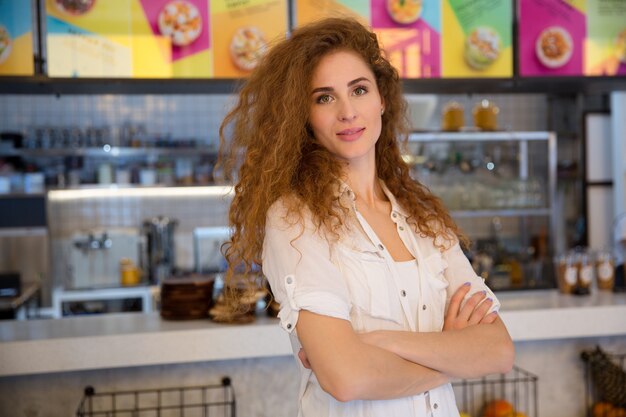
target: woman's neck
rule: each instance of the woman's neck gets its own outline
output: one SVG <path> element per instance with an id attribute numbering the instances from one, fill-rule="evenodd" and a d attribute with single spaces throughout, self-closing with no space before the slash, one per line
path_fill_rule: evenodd
<path id="1" fill-rule="evenodd" d="M 357 199 L 362 204 L 374 207 L 376 203 L 387 200 L 386 196 L 378 179 L 375 170 L 367 170 L 368 172 L 361 170 L 348 170 L 347 175 L 345 180 L 348 185 L 355 194 Z"/>

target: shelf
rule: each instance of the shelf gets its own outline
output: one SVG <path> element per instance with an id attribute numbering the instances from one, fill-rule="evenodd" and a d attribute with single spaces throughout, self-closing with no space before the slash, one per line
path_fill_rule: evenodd
<path id="1" fill-rule="evenodd" d="M 42 236 L 46 236 L 49 230 L 45 227 L 26 227 L 24 228 L 0 228 L 0 238 L 11 237 L 21 237 Z"/>
<path id="2" fill-rule="evenodd" d="M 549 132 L 539 132 L 535 131 L 523 132 L 515 131 L 517 132 L 499 131 L 494 132 L 482 131 L 474 132 L 416 132 L 409 134 L 409 142 L 478 142 L 476 141 L 485 142 L 520 141 L 548 141 L 553 134 Z"/>
<path id="3" fill-rule="evenodd" d="M 118 147 L 111 147 L 107 145 L 109 147 L 96 148 L 92 147 L 88 148 L 68 149 L 57 148 L 47 149 L 17 149 L 0 151 L 0 156 L 14 156 L 38 158 L 43 157 L 83 156 L 87 157 L 108 157 L 115 158 L 134 157 L 157 156 L 168 156 L 172 157 L 181 156 L 192 156 L 205 155 L 218 156 L 216 151 L 203 148 L 140 148 Z"/>
<path id="4" fill-rule="evenodd" d="M 26 77 L 14 77 L 6 76 L 0 77 L 0 94 L 182 94 L 231 94 L 237 91 L 245 79 L 150 79 L 52 78 L 41 75 Z M 466 94 L 503 93 L 570 93 L 574 92 L 595 93 L 609 92 L 617 90 L 626 90 L 626 77 L 586 77 L 578 76 L 556 77 L 523 77 L 516 76 L 508 78 L 455 78 L 441 79 L 431 78 L 402 80 L 404 93 Z"/>
<path id="5" fill-rule="evenodd" d="M 471 210 L 451 211 L 451 215 L 456 218 L 468 218 L 491 217 L 511 217 L 534 216 L 551 216 L 551 211 L 547 208 L 523 208 L 519 209 L 500 209 L 478 210 Z"/>

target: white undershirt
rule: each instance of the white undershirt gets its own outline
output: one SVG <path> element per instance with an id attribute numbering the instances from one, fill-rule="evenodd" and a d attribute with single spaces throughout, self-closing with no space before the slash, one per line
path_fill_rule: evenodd
<path id="1" fill-rule="evenodd" d="M 419 323 L 418 317 L 419 311 L 418 306 L 419 308 L 419 273 L 417 261 L 414 259 L 407 261 L 397 261 L 394 263 L 403 288 L 405 288 L 407 299 L 411 308 L 412 313 L 416 319 L 415 323 Z"/>

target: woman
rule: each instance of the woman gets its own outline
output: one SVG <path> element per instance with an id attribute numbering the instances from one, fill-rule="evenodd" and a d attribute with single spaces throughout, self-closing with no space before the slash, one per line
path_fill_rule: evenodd
<path id="1" fill-rule="evenodd" d="M 243 262 L 249 270 L 255 263 L 261 264 L 280 308 L 279 318 L 301 360 L 299 416 L 458 416 L 450 379 L 509 371 L 513 362 L 513 345 L 503 324 L 496 314 L 499 302 L 472 270 L 459 245 L 460 233 L 440 201 L 423 186 L 410 178 L 396 139 L 406 136 L 405 106 L 397 72 L 381 54 L 375 35 L 353 20 L 329 19 L 296 30 L 289 39 L 273 46 L 241 90 L 239 102 L 221 126 L 222 147 L 226 146 L 225 127 L 232 129 L 227 170 L 243 157 L 229 217 L 234 233 L 226 254 L 231 266 Z"/>

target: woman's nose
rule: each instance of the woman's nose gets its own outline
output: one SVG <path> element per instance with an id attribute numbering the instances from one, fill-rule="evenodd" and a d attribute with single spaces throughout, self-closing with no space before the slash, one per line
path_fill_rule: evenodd
<path id="1" fill-rule="evenodd" d="M 349 100 L 345 100 L 341 102 L 338 115 L 339 120 L 344 121 L 350 121 L 357 117 L 357 112 L 355 108 Z"/>

